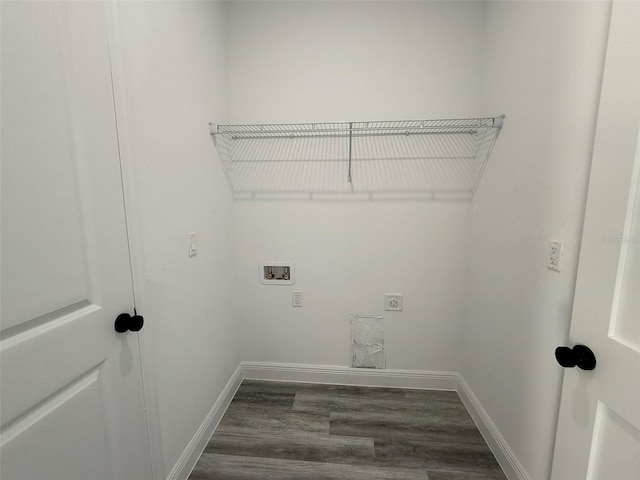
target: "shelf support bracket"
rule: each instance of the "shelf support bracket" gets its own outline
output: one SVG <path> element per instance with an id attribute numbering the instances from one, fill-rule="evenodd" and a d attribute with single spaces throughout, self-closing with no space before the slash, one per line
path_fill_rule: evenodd
<path id="1" fill-rule="evenodd" d="M 348 183 L 352 183 L 352 178 L 351 174 L 352 168 L 352 143 L 353 123 L 349 121 L 349 139 L 348 160 Z"/>

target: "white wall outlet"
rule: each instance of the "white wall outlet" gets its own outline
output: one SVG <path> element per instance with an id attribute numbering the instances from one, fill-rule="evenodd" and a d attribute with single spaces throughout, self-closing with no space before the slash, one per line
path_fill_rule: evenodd
<path id="1" fill-rule="evenodd" d="M 188 234 L 188 251 L 189 257 L 195 256 L 197 254 L 196 241 L 196 232 L 192 232 Z"/>
<path id="2" fill-rule="evenodd" d="M 302 307 L 302 292 L 300 291 L 293 291 L 292 294 L 292 306 L 295 307 Z"/>
<path id="3" fill-rule="evenodd" d="M 385 294 L 385 311 L 402 311 L 403 307 L 403 294 Z"/>
<path id="4" fill-rule="evenodd" d="M 563 254 L 563 242 L 550 240 L 549 245 L 547 264 L 547 268 L 560 272 L 560 268 L 561 258 Z"/>

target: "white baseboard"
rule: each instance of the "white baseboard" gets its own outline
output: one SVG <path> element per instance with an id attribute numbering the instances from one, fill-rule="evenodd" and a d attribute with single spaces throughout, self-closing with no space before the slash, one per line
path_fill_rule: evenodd
<path id="1" fill-rule="evenodd" d="M 199 458 L 239 387 L 243 379 L 242 363 L 240 363 L 230 378 L 201 425 L 198 429 L 172 469 L 166 480 L 186 480 L 195 466 Z"/>
<path id="2" fill-rule="evenodd" d="M 470 387 L 460 374 L 459 379 L 457 392 L 473 419 L 488 445 L 509 480 L 530 480 L 530 478 L 501 434 L 482 406 Z"/>
<path id="3" fill-rule="evenodd" d="M 280 363 L 242 361 L 244 378 L 248 379 L 295 382 L 366 386 L 404 388 L 444 390 L 456 390 L 458 382 L 458 373 L 452 372 L 411 370 L 376 369 L 353 368 L 340 366 Z"/>

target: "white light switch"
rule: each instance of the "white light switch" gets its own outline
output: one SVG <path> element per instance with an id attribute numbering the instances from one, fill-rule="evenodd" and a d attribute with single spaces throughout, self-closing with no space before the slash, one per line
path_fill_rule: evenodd
<path id="1" fill-rule="evenodd" d="M 196 234 L 197 233 L 193 232 L 188 234 L 188 249 L 189 257 L 195 256 L 197 254 L 196 243 Z"/>

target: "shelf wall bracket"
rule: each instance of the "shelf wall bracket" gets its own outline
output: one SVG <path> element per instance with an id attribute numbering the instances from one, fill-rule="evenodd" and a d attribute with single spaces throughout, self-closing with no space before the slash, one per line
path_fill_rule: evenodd
<path id="1" fill-rule="evenodd" d="M 349 124 L 349 138 L 348 161 L 348 177 L 347 179 L 348 183 L 352 183 L 352 152 L 353 130 L 353 124 L 351 121 Z"/>

